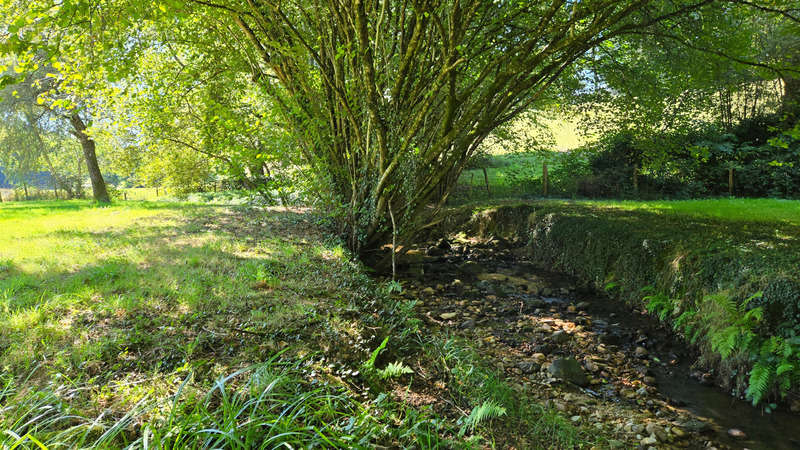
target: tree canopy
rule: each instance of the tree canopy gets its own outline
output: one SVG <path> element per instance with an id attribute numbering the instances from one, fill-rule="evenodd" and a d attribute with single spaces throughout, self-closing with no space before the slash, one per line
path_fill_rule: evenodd
<path id="1" fill-rule="evenodd" d="M 631 1 L 337 0 L 278 1 L 270 0 L 38 1 L 12 2 L 4 7 L 4 53 L 15 55 L 21 73 L 3 78 L 8 83 L 32 74 L 39 59 L 57 69 L 60 96 L 42 95 L 39 100 L 72 112 L 93 114 L 94 124 L 125 131 L 130 145 L 116 159 L 134 165 L 148 165 L 152 154 L 172 158 L 176 167 L 197 168 L 199 184 L 210 173 L 188 155 L 202 154 L 249 183 L 269 183 L 280 188 L 290 179 L 300 183 L 336 217 L 352 249 L 367 254 L 394 237 L 406 243 L 440 219 L 441 210 L 458 178 L 485 139 L 500 126 L 530 110 L 603 91 L 627 104 L 700 98 L 702 92 L 720 91 L 719 78 L 728 73 L 742 87 L 752 80 L 779 79 L 786 88 L 785 103 L 790 103 L 797 78 L 797 7 L 789 1 L 683 1 Z M 651 122 L 663 122 L 668 108 L 644 108 L 659 113 Z M 163 176 L 156 165 L 149 165 L 153 179 Z M 700 62 L 690 59 L 701 53 L 712 57 Z"/>

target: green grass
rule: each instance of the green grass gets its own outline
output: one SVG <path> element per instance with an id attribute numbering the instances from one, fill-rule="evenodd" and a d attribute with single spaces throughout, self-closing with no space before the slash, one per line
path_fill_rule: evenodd
<path id="1" fill-rule="evenodd" d="M 671 214 L 702 218 L 707 218 L 724 221 L 764 223 L 772 223 L 785 225 L 800 226 L 800 200 L 768 199 L 719 198 L 713 199 L 662 201 L 586 201 L 576 202 L 599 207 L 606 207 L 634 211 L 647 211 L 662 214 Z"/>
<path id="2" fill-rule="evenodd" d="M 0 209 L 0 447 L 37 448 L 36 440 L 51 448 L 100 448 L 148 445 L 161 448 L 248 448 L 264 446 L 367 448 L 377 445 L 440 448 L 484 446 L 496 440 L 548 445 L 536 435 L 556 435 L 570 448 L 581 435 L 576 428 L 541 406 L 522 411 L 508 403 L 509 419 L 535 434 L 502 426 L 506 418 L 476 422 L 459 436 L 468 412 L 488 401 L 510 401 L 504 382 L 484 369 L 481 377 L 455 381 L 444 366 L 438 373 L 461 407 L 410 407 L 391 394 L 394 390 L 426 390 L 436 380 L 417 377 L 420 368 L 436 366 L 420 349 L 445 339 L 428 336 L 431 342 L 418 340 L 423 333 L 410 305 L 371 280 L 338 240 L 328 235 L 309 211 L 186 203 L 127 201 L 100 208 L 89 201 L 7 202 Z M 377 377 L 363 369 L 372 352 L 389 336 L 388 346 L 374 364 L 376 374 L 388 374 L 393 360 L 411 368 Z M 491 375 L 491 391 L 480 388 Z M 461 365 L 474 363 L 463 357 Z"/>

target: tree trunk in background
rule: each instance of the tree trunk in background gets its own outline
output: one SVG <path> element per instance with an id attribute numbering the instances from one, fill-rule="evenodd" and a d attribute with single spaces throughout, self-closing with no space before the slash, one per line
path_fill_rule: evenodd
<path id="1" fill-rule="evenodd" d="M 791 123 L 800 118 L 800 78 L 787 77 L 783 78 L 784 90 L 781 107 L 782 111 L 781 112 L 787 116 L 787 122 Z"/>
<path id="2" fill-rule="evenodd" d="M 548 170 L 547 162 L 543 162 L 542 169 L 542 174 L 543 192 L 543 196 L 546 197 L 548 196 L 549 185 L 549 181 Z"/>
<path id="3" fill-rule="evenodd" d="M 733 197 L 733 192 L 734 186 L 733 188 L 734 176 L 734 170 L 733 168 L 729 168 L 728 178 L 729 190 L 729 196 Z"/>
<path id="4" fill-rule="evenodd" d="M 105 182 L 100 171 L 96 155 L 96 146 L 94 141 L 85 132 L 86 126 L 77 113 L 70 115 L 70 121 L 74 129 L 73 133 L 80 141 L 84 154 L 92 186 L 94 199 L 98 202 L 103 203 L 110 203 L 110 199 Z"/>

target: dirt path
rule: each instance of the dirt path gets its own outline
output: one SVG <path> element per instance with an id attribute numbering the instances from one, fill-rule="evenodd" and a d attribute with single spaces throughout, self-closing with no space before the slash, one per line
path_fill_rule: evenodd
<path id="1" fill-rule="evenodd" d="M 432 327 L 461 335 L 475 342 L 485 356 L 513 383 L 532 386 L 542 402 L 553 406 L 574 421 L 595 427 L 618 438 L 612 446 L 650 448 L 740 448 L 789 449 L 800 448 L 800 431 L 791 424 L 800 422 L 796 416 L 785 413 L 766 415 L 713 387 L 704 385 L 711 376 L 690 368 L 694 356 L 642 311 L 635 311 L 580 288 L 569 278 L 536 269 L 506 242 L 480 243 L 442 241 L 407 256 L 403 274 L 409 287 L 404 295 L 421 300 L 420 315 Z"/>

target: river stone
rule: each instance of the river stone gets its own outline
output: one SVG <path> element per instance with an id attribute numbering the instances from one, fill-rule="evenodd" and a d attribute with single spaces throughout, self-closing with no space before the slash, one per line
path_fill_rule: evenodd
<path id="1" fill-rule="evenodd" d="M 540 364 L 534 361 L 522 361 L 517 363 L 517 367 L 524 373 L 529 374 L 537 372 L 540 370 L 541 366 Z"/>
<path id="2" fill-rule="evenodd" d="M 643 445 L 647 446 L 657 444 L 658 442 L 657 438 L 654 436 L 650 436 L 645 438 L 644 438 L 639 442 Z"/>
<path id="3" fill-rule="evenodd" d="M 734 428 L 732 428 L 727 431 L 728 435 L 734 439 L 743 440 L 747 438 L 747 435 L 742 430 Z"/>
<path id="4" fill-rule="evenodd" d="M 463 329 L 470 329 L 475 328 L 477 322 L 473 319 L 469 319 L 465 321 L 459 326 Z"/>
<path id="5" fill-rule="evenodd" d="M 559 331 L 554 332 L 551 336 L 552 341 L 556 344 L 563 344 L 567 343 L 570 339 L 570 335 L 564 331 L 563 330 L 559 330 Z"/>
<path id="6" fill-rule="evenodd" d="M 444 255 L 445 251 L 443 249 L 436 247 L 428 247 L 425 253 L 428 256 L 440 256 Z"/>
<path id="7" fill-rule="evenodd" d="M 667 441 L 668 435 L 663 427 L 655 423 L 649 423 L 646 427 L 646 431 L 651 435 L 653 435 L 660 441 Z"/>
<path id="8" fill-rule="evenodd" d="M 464 272 L 475 275 L 479 273 L 483 272 L 484 268 L 478 263 L 474 261 L 467 261 L 459 266 L 459 269 Z"/>
<path id="9" fill-rule="evenodd" d="M 691 419 L 680 424 L 680 427 L 693 432 L 702 432 L 707 431 L 710 427 L 708 423 L 695 419 Z"/>
<path id="10" fill-rule="evenodd" d="M 647 356 L 648 352 L 644 347 L 639 346 L 637 346 L 634 352 L 636 357 L 642 358 L 646 356 Z"/>
<path id="11" fill-rule="evenodd" d="M 454 312 L 449 312 L 451 313 L 444 313 L 440 314 L 441 319 L 445 320 L 449 320 L 453 319 L 458 316 L 458 313 Z"/>
<path id="12" fill-rule="evenodd" d="M 573 358 L 558 358 L 552 362 L 548 368 L 548 372 L 555 377 L 575 384 L 584 387 L 589 384 L 589 380 L 587 376 L 584 372 L 579 362 Z"/>
<path id="13" fill-rule="evenodd" d="M 600 342 L 607 345 L 619 345 L 623 339 L 617 334 L 612 332 L 608 332 L 603 334 L 599 338 Z"/>
<path id="14" fill-rule="evenodd" d="M 418 250 L 414 249 L 415 250 L 410 250 L 405 254 L 399 257 L 400 262 L 404 264 L 414 265 L 415 264 L 419 264 L 425 261 L 425 255 Z"/>
<path id="15" fill-rule="evenodd" d="M 435 294 L 435 290 L 431 287 L 425 287 L 421 292 L 423 295 L 432 296 Z"/>

